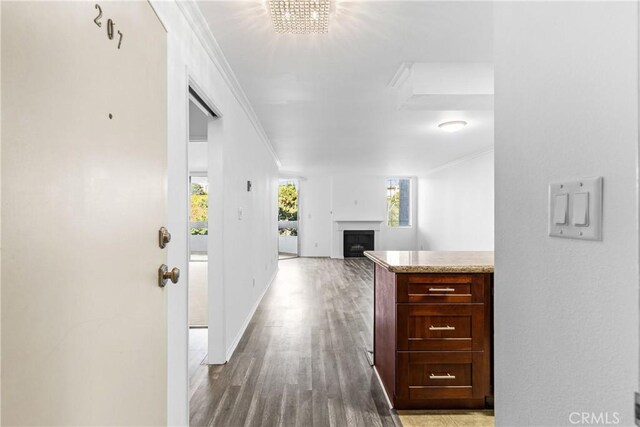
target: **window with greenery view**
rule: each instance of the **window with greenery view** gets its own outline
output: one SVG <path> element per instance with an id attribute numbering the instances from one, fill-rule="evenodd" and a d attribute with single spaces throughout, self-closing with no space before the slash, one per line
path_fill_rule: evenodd
<path id="1" fill-rule="evenodd" d="M 386 180 L 387 200 L 387 225 L 391 227 L 411 227 L 411 202 L 410 198 L 411 192 L 411 180 L 408 178 L 393 178 Z"/>
<path id="2" fill-rule="evenodd" d="M 191 235 L 208 235 L 208 191 L 207 178 L 197 177 L 192 177 L 191 184 L 191 206 L 190 221 L 191 225 L 190 230 Z"/>
<path id="3" fill-rule="evenodd" d="M 279 185 L 278 210 L 278 222 L 289 221 L 298 221 L 298 190 L 295 184 L 291 183 L 287 183 Z M 282 236 L 297 236 L 297 228 L 279 228 L 279 234 Z"/>

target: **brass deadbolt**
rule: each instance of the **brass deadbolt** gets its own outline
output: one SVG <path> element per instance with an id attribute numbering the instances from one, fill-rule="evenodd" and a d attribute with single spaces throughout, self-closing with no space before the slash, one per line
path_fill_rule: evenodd
<path id="1" fill-rule="evenodd" d="M 180 270 L 175 266 L 170 272 L 167 265 L 163 264 L 158 268 L 158 285 L 163 288 L 166 286 L 168 279 L 174 284 L 178 282 L 180 275 Z"/>
<path id="2" fill-rule="evenodd" d="M 161 248 L 165 248 L 167 244 L 171 241 L 171 235 L 169 232 L 165 227 L 161 227 L 159 230 L 159 247 Z"/>

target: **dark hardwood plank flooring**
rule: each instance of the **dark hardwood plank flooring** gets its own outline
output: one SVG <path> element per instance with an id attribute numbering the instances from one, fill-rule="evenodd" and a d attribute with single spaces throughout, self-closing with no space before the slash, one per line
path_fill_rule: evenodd
<path id="1" fill-rule="evenodd" d="M 373 292 L 372 263 L 364 259 L 333 260 L 322 258 L 298 258 L 281 261 L 279 273 L 254 315 L 232 358 L 226 365 L 208 366 L 199 364 L 206 354 L 203 331 L 191 330 L 190 359 L 190 425 L 231 427 L 240 426 L 395 426 L 380 385 L 365 356 L 365 349 L 372 349 L 372 328 Z"/>

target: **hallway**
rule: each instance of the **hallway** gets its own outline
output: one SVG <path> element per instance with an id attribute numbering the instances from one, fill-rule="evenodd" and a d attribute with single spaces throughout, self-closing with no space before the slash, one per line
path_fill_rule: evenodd
<path id="1" fill-rule="evenodd" d="M 315 258 L 298 258 L 280 262 L 280 270 L 274 282 L 262 301 L 229 363 L 221 366 L 191 364 L 190 417 L 191 425 L 250 426 L 294 425 L 307 426 L 351 425 L 394 426 L 382 389 L 365 356 L 365 350 L 372 346 L 372 266 L 368 260 L 335 260 Z M 196 351 L 191 353 L 196 359 L 205 355 Z M 201 336 L 191 330 L 192 339 Z M 198 342 L 190 344 L 197 349 Z"/>

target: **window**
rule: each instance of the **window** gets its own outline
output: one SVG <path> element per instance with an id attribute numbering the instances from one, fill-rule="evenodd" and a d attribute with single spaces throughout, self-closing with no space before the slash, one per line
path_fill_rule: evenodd
<path id="1" fill-rule="evenodd" d="M 279 203 L 278 216 L 278 220 L 279 236 L 297 236 L 298 204 L 298 190 L 296 182 L 288 180 L 281 180 L 279 186 L 278 205 Z"/>
<path id="2" fill-rule="evenodd" d="M 386 180 L 387 198 L 387 225 L 390 227 L 411 227 L 411 178 L 392 178 Z"/>
<path id="3" fill-rule="evenodd" d="M 190 235 L 208 235 L 208 181 L 207 177 L 192 176 L 190 179 L 191 185 L 191 198 L 190 229 Z"/>

